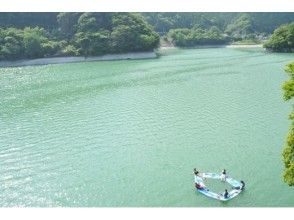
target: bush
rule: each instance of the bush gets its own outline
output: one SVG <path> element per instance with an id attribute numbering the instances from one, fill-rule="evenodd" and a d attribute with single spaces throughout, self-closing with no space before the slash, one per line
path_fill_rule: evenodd
<path id="1" fill-rule="evenodd" d="M 293 52 L 294 50 L 294 22 L 287 25 L 283 25 L 276 29 L 271 37 L 264 45 L 265 48 L 272 51 L 277 52 Z"/>

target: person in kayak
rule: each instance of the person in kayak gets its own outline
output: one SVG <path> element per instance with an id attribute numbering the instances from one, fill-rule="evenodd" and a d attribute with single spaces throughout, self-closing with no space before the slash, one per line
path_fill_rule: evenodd
<path id="1" fill-rule="evenodd" d="M 223 195 L 226 200 L 229 196 L 229 194 L 226 188 L 225 191 Z"/>
<path id="2" fill-rule="evenodd" d="M 195 168 L 194 169 L 194 175 L 196 176 L 200 176 L 200 175 L 199 171 Z"/>
<path id="3" fill-rule="evenodd" d="M 202 172 L 201 174 L 196 168 L 194 168 L 194 172 L 195 178 L 197 176 L 203 178 Z"/>
<path id="4" fill-rule="evenodd" d="M 206 188 L 205 187 L 203 184 L 196 182 L 195 181 L 195 185 L 196 189 L 202 190 Z"/>
<path id="5" fill-rule="evenodd" d="M 199 172 L 195 167 L 194 169 L 194 177 L 195 185 L 199 176 L 200 177 L 201 177 Z M 197 187 L 196 186 L 196 188 L 197 188 Z"/>
<path id="6" fill-rule="evenodd" d="M 243 180 L 239 181 L 241 182 L 241 188 L 239 189 L 244 190 L 245 188 L 245 182 Z"/>
<path id="7" fill-rule="evenodd" d="M 234 187 L 234 189 L 241 190 L 241 191 L 245 189 L 245 182 L 242 180 L 240 181 L 241 185 L 242 186 Z"/>
<path id="8" fill-rule="evenodd" d="M 195 184 L 197 182 L 197 178 L 200 177 L 201 179 L 205 179 L 202 174 L 203 173 L 200 173 L 195 167 L 194 169 L 194 176 Z"/>
<path id="9" fill-rule="evenodd" d="M 220 177 L 221 179 L 221 181 L 225 181 L 227 177 L 226 171 L 224 168 L 223 170 Z"/>

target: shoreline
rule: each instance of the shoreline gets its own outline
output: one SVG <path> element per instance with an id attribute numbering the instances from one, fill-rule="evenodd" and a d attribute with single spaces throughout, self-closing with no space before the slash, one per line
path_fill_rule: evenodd
<path id="1" fill-rule="evenodd" d="M 176 48 L 183 49 L 198 49 L 215 48 L 261 48 L 264 46 L 261 44 L 227 44 L 229 45 L 223 44 L 225 45 L 202 45 L 191 47 L 185 47 L 167 46 L 166 46 L 158 48 L 163 50 Z"/>
<path id="2" fill-rule="evenodd" d="M 0 68 L 11 67 L 31 66 L 38 65 L 58 64 L 69 63 L 85 62 L 100 61 L 104 61 L 125 60 L 150 59 L 157 58 L 157 54 L 153 51 L 151 52 L 135 52 L 120 54 L 109 54 L 98 56 L 93 56 L 87 57 L 77 56 L 61 57 L 43 58 L 31 59 L 27 59 L 12 61 L 0 61 Z"/>
<path id="3" fill-rule="evenodd" d="M 227 45 L 226 48 L 263 48 L 263 44 L 230 44 L 232 45 Z"/>
<path id="4" fill-rule="evenodd" d="M 13 61 L 0 61 L 0 68 L 13 67 L 31 66 L 38 65 L 59 64 L 68 63 L 87 62 L 98 61 L 104 61 L 127 60 L 151 59 L 158 58 L 157 52 L 161 53 L 160 50 L 164 50 L 177 48 L 184 49 L 195 49 L 218 48 L 262 48 L 262 44 L 247 44 L 241 45 L 243 44 L 237 45 L 232 44 L 230 45 L 207 45 L 192 47 L 183 48 L 179 47 L 171 46 L 164 46 L 159 48 L 155 51 L 147 52 L 135 52 L 119 54 L 109 54 L 98 56 L 83 57 L 81 56 L 57 57 L 45 58 L 29 59 L 25 59 Z"/>

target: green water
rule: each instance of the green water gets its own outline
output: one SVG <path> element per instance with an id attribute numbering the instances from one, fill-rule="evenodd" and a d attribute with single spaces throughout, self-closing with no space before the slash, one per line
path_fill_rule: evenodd
<path id="1" fill-rule="evenodd" d="M 282 99 L 281 83 L 288 78 L 283 71 L 284 65 L 294 59 L 292 54 L 269 54 L 260 49 L 218 49 L 163 50 L 160 59 L 129 61 L 113 61 L 67 64 L 0 69 L 0 207 L 50 207 L 55 206 L 78 207 L 146 207 L 183 207 L 290 206 L 294 207 L 294 190 L 282 182 L 283 167 L 281 154 L 289 124 L 288 115 L 291 110 L 291 103 L 285 103 Z M 192 170 L 195 166 L 201 171 L 220 172 L 224 167 L 232 177 L 246 181 L 246 190 L 237 197 L 226 203 L 207 198 L 194 190 Z M 220 193 L 227 185 L 209 181 L 208 186 Z"/>

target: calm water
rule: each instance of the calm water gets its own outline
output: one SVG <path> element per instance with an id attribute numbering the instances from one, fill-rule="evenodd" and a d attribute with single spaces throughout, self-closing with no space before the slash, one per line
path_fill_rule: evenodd
<path id="1" fill-rule="evenodd" d="M 291 110 L 291 103 L 285 103 L 282 99 L 281 83 L 288 78 L 283 71 L 284 65 L 294 59 L 292 54 L 267 54 L 261 49 L 219 49 L 164 50 L 160 59 L 133 61 L 111 61 L 0 69 L 0 207 L 18 207 L 27 206 L 42 207 L 61 206 L 88 207 L 123 206 L 190 207 L 209 206 L 224 207 L 247 206 L 294 206 L 294 190 L 282 182 L 283 167 L 281 154 L 289 124 L 288 115 Z M 212 200 L 194 191 L 192 170 L 195 166 L 202 171 L 219 172 L 225 167 L 232 177 L 246 181 L 246 191 L 227 203 Z M 208 182 L 209 187 L 218 192 L 222 191 L 227 186 L 220 183 Z"/>

